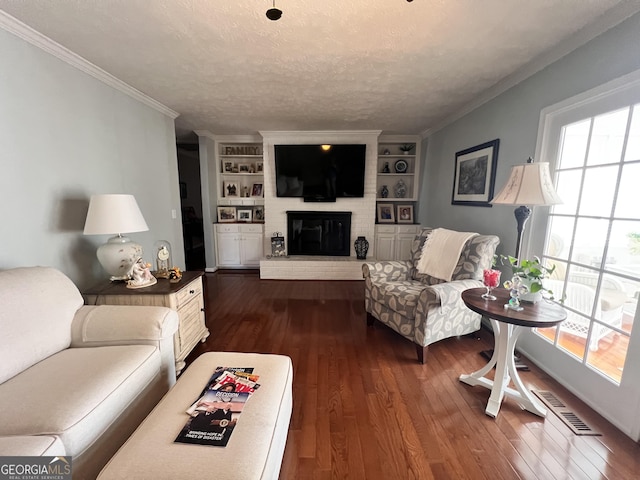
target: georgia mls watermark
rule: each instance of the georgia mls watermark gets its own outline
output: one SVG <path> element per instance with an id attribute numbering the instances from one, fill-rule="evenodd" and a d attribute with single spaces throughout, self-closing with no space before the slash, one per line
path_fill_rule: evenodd
<path id="1" fill-rule="evenodd" d="M 0 480 L 72 480 L 72 457 L 68 456 L 0 456 Z"/>

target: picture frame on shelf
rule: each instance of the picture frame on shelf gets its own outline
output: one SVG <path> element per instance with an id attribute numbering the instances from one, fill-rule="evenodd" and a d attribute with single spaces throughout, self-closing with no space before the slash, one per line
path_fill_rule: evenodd
<path id="1" fill-rule="evenodd" d="M 219 223 L 232 223 L 236 222 L 236 208 L 228 206 L 217 206 L 218 220 Z"/>
<path id="2" fill-rule="evenodd" d="M 251 197 L 262 197 L 263 195 L 263 184 L 261 183 L 253 183 L 251 191 Z"/>
<path id="3" fill-rule="evenodd" d="M 223 172 L 226 173 L 231 173 L 233 172 L 234 162 L 228 161 L 224 161 L 223 164 Z"/>
<path id="4" fill-rule="evenodd" d="M 390 203 L 377 203 L 377 213 L 378 223 L 395 223 L 395 218 L 394 205 Z"/>
<path id="5" fill-rule="evenodd" d="M 499 138 L 491 141 L 457 152 L 455 158 L 454 181 L 452 195 L 452 205 L 459 205 L 491 207 L 490 201 L 493 197 L 496 172 L 499 146 Z"/>
<path id="6" fill-rule="evenodd" d="M 223 184 L 223 196 L 226 197 L 232 198 L 240 196 L 240 187 L 237 181 L 224 181 Z"/>
<path id="7" fill-rule="evenodd" d="M 253 210 L 253 221 L 258 222 L 263 222 L 265 221 L 264 212 L 264 206 L 255 206 Z"/>
<path id="8" fill-rule="evenodd" d="M 252 216 L 253 210 L 251 209 L 237 209 L 237 219 L 239 222 L 243 222 L 248 223 L 252 221 Z"/>
<path id="9" fill-rule="evenodd" d="M 403 205 L 397 205 L 397 223 L 405 223 L 414 224 L 414 216 L 413 205 L 401 204 Z"/>
<path id="10" fill-rule="evenodd" d="M 263 173 L 263 162 L 261 161 L 259 161 L 255 163 L 255 172 L 258 173 Z"/>
<path id="11" fill-rule="evenodd" d="M 239 163 L 238 166 L 238 172 L 241 173 L 250 173 L 251 167 L 252 166 L 248 163 Z"/>

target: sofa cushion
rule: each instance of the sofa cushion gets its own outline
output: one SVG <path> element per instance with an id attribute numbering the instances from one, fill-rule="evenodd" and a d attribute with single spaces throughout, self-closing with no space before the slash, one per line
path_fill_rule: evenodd
<path id="1" fill-rule="evenodd" d="M 64 445 L 67 455 L 79 455 L 99 437 L 130 403 L 140 395 L 160 371 L 160 353 L 156 347 L 144 345 L 71 348 L 56 354 L 26 370 L 21 374 L 0 385 L 0 404 L 12 407 L 0 409 L 0 435 L 57 435 Z"/>
<path id="2" fill-rule="evenodd" d="M 0 330 L 2 334 L 2 348 L 0 348 L 0 384 L 40 361 L 69 347 L 71 340 L 71 324 L 75 313 L 83 304 L 82 296 L 70 279 L 56 269 L 44 267 L 28 267 L 12 269 L 0 272 Z"/>
<path id="3" fill-rule="evenodd" d="M 417 304 L 419 296 L 426 286 L 424 284 L 409 280 L 410 281 L 388 281 L 380 282 L 372 281 L 370 293 L 373 301 L 383 304 L 392 310 L 410 319 L 414 319 Z"/>

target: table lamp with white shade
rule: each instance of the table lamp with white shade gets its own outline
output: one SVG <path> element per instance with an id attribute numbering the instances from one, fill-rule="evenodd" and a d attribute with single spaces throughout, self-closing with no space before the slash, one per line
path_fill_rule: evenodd
<path id="1" fill-rule="evenodd" d="M 527 163 L 513 166 L 508 181 L 499 193 L 492 199 L 491 204 L 520 205 L 514 212 L 517 223 L 517 240 L 515 257 L 519 259 L 522 241 L 522 234 L 526 223 L 531 214 L 530 206 L 549 206 L 563 203 L 555 190 L 551 178 L 548 162 L 534 162 L 530 157 Z"/>
<path id="2" fill-rule="evenodd" d="M 111 276 L 111 280 L 130 280 L 133 266 L 142 256 L 142 247 L 138 244 L 133 242 L 123 234 L 135 232 L 149 231 L 148 227 L 133 195 L 123 194 L 102 194 L 91 196 L 83 234 L 88 235 L 115 235 L 97 249 L 98 260 L 102 266 Z"/>

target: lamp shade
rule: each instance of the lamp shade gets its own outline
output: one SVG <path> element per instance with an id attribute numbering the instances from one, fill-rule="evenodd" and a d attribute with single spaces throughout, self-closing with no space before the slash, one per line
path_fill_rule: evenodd
<path id="1" fill-rule="evenodd" d="M 123 194 L 102 194 L 91 196 L 90 202 L 83 233 L 87 235 L 110 234 L 117 234 L 146 231 L 149 229 L 137 203 L 133 195 Z"/>
<path id="2" fill-rule="evenodd" d="M 97 249 L 98 260 L 106 271 L 111 274 L 111 280 L 128 280 L 131 276 L 132 268 L 142 256 L 142 247 L 121 234 L 125 233 L 146 231 L 149 229 L 142 215 L 134 196 L 125 194 L 104 194 L 91 196 L 84 229 L 84 235 L 97 235 L 104 234 L 115 235 Z"/>
<path id="3" fill-rule="evenodd" d="M 517 205 L 525 205 L 538 206 L 559 204 L 563 202 L 555 191 L 550 175 L 548 162 L 535 162 L 513 166 L 508 180 L 503 188 L 493 199 L 490 203 L 494 204 Z"/>

